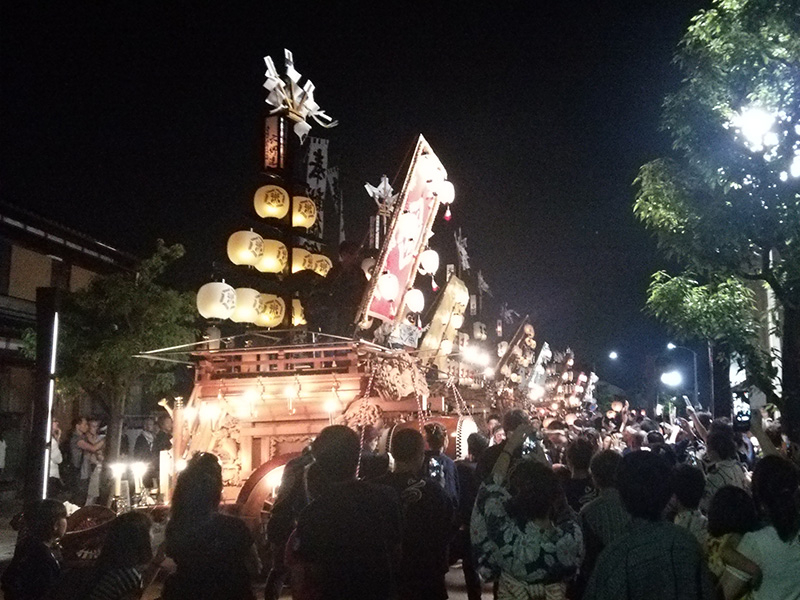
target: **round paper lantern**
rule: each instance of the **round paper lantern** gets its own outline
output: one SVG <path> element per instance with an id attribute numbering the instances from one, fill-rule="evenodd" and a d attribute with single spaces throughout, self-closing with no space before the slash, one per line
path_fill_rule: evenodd
<path id="1" fill-rule="evenodd" d="M 230 316 L 231 320 L 238 323 L 255 323 L 257 315 L 257 311 L 259 292 L 251 288 L 237 288 L 235 291 L 236 299 L 234 311 Z"/>
<path id="2" fill-rule="evenodd" d="M 318 274 L 325 278 L 333 266 L 332 262 L 327 256 L 319 254 L 312 254 L 312 259 L 314 263 L 313 270 Z"/>
<path id="3" fill-rule="evenodd" d="M 262 327 L 274 327 L 278 326 L 283 322 L 285 314 L 285 303 L 283 299 L 273 294 L 259 294 L 257 302 L 257 314 L 255 323 Z"/>
<path id="4" fill-rule="evenodd" d="M 226 319 L 230 317 L 234 310 L 236 305 L 236 295 L 234 289 L 229 285 L 223 282 L 212 282 L 204 285 L 198 290 L 197 297 L 197 309 L 201 316 L 208 319 Z"/>
<path id="5" fill-rule="evenodd" d="M 287 215 L 290 207 L 290 197 L 288 192 L 282 187 L 275 185 L 266 185 L 257 189 L 254 195 L 254 207 L 257 214 L 263 218 L 271 218 L 282 219 Z"/>
<path id="6" fill-rule="evenodd" d="M 263 240 L 260 235 L 252 231 L 238 231 L 231 235 L 228 240 L 227 247 L 227 254 L 232 263 L 236 265 L 255 265 L 261 257 L 263 253 Z"/>
<path id="7" fill-rule="evenodd" d="M 317 209 L 313 200 L 307 197 L 297 196 L 294 199 L 294 205 L 292 215 L 292 223 L 293 227 L 298 227 L 309 228 L 313 226 L 317 218 Z"/>
<path id="8" fill-rule="evenodd" d="M 503 341 L 498 344 L 497 349 L 497 355 L 501 358 L 507 353 L 509 346 L 508 342 L 504 341 Z"/>
<path id="9" fill-rule="evenodd" d="M 425 303 L 424 296 L 421 291 L 415 288 L 411 288 L 407 293 L 405 299 L 406 305 L 411 312 L 418 313 L 424 309 Z"/>
<path id="10" fill-rule="evenodd" d="M 450 355 L 453 349 L 453 345 L 452 341 L 448 339 L 443 339 L 440 345 L 440 351 L 446 355 Z"/>
<path id="11" fill-rule="evenodd" d="M 415 240 L 419 235 L 421 227 L 418 216 L 414 213 L 408 212 L 403 212 L 398 219 L 397 228 L 401 236 L 406 239 Z"/>
<path id="12" fill-rule="evenodd" d="M 616 412 L 621 412 L 623 409 L 623 403 L 619 401 L 613 401 L 611 404 L 611 409 Z"/>
<path id="13" fill-rule="evenodd" d="M 299 326 L 307 324 L 304 314 L 304 310 L 301 303 L 300 299 L 292 299 L 292 326 Z"/>
<path id="14" fill-rule="evenodd" d="M 423 251 L 420 257 L 420 270 L 423 275 L 434 275 L 438 270 L 440 261 L 438 253 L 432 249 L 428 249 Z"/>
<path id="15" fill-rule="evenodd" d="M 399 282 L 396 276 L 393 274 L 386 272 L 379 277 L 377 284 L 377 291 L 384 300 L 392 301 L 396 300 L 400 290 L 399 286 Z"/>
<path id="16" fill-rule="evenodd" d="M 464 315 L 456 313 L 452 315 L 450 322 L 456 330 L 460 329 L 464 323 Z"/>
<path id="17" fill-rule="evenodd" d="M 534 336 L 535 331 L 533 327 L 530 323 L 526 323 L 523 329 L 525 335 L 530 336 Z"/>
<path id="18" fill-rule="evenodd" d="M 292 274 L 306 269 L 313 270 L 314 268 L 314 261 L 313 254 L 306 250 L 301 248 L 293 248 L 292 253 Z"/>
<path id="19" fill-rule="evenodd" d="M 375 266 L 377 261 L 373 257 L 369 257 L 364 259 L 361 263 L 361 268 L 364 272 L 367 280 L 371 280 L 373 274 L 373 270 Z"/>
<path id="20" fill-rule="evenodd" d="M 284 271 L 288 263 L 288 251 L 285 245 L 277 240 L 263 239 L 263 252 L 261 257 L 254 267 L 262 273 L 280 273 Z"/>
<path id="21" fill-rule="evenodd" d="M 449 181 L 444 180 L 440 182 L 437 188 L 437 196 L 439 200 L 442 204 L 449 205 L 454 201 L 455 193 L 453 184 Z"/>

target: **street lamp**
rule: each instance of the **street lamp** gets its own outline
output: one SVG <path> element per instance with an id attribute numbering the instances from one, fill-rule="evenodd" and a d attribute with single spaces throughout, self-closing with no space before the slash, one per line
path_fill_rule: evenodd
<path id="1" fill-rule="evenodd" d="M 681 385 L 683 378 L 680 372 L 676 370 L 675 370 L 662 373 L 660 379 L 663 384 L 669 387 L 675 388 Z"/>
<path id="2" fill-rule="evenodd" d="M 684 346 L 679 346 L 671 342 L 667 343 L 667 349 L 670 351 L 680 349 L 688 351 L 692 354 L 693 360 L 693 379 L 694 383 L 693 392 L 693 403 L 695 407 L 699 405 L 698 376 L 697 361 L 697 353 L 693 350 Z"/>
<path id="3" fill-rule="evenodd" d="M 608 356 L 610 360 L 617 360 L 619 356 L 617 352 L 615 351 L 611 351 Z"/>

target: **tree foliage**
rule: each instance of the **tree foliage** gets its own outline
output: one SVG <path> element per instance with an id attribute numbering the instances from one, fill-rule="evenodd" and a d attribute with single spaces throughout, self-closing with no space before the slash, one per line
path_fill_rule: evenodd
<path id="1" fill-rule="evenodd" d="M 192 296 L 166 287 L 159 281 L 168 266 L 183 255 L 184 251 L 181 245 L 165 246 L 160 240 L 155 254 L 141 262 L 135 274 L 119 273 L 97 278 L 85 289 L 70 295 L 65 304 L 60 353 L 59 377 L 64 384 L 115 396 L 127 390 L 134 381 L 146 374 L 157 375 L 150 380 L 155 392 L 167 390 L 173 383 L 171 366 L 140 359 L 134 357 L 143 351 L 195 341 L 195 314 Z"/>
<path id="2" fill-rule="evenodd" d="M 720 0 L 694 18 L 675 59 L 684 76 L 680 89 L 665 99 L 663 126 L 671 135 L 676 156 L 654 160 L 641 168 L 637 181 L 639 188 L 634 209 L 638 218 L 655 233 L 661 248 L 699 273 L 722 271 L 768 282 L 782 301 L 800 306 L 800 160 L 794 158 L 800 155 L 800 14 L 797 2 L 766 0 Z M 752 121 L 771 118 L 771 123 L 756 124 L 757 131 L 767 129 L 759 140 Z"/>
<path id="3" fill-rule="evenodd" d="M 757 319 L 754 292 L 736 277 L 718 278 L 711 282 L 703 284 L 688 274 L 673 277 L 664 271 L 659 271 L 654 275 L 648 291 L 647 311 L 666 323 L 673 336 L 682 341 L 693 338 L 711 341 L 718 347 L 738 357 L 747 368 L 754 383 L 774 400 L 772 381 L 776 374 L 769 353 L 757 343 L 762 325 Z"/>
<path id="4" fill-rule="evenodd" d="M 686 336 L 709 339 L 725 339 L 731 346 L 747 352 L 750 371 L 757 372 L 759 357 L 745 341 L 754 337 L 758 323 L 744 316 L 752 301 L 743 280 L 763 281 L 770 287 L 784 312 L 784 376 L 790 380 L 800 402 L 800 328 L 786 311 L 800 311 L 800 4 L 795 0 L 715 0 L 712 7 L 693 18 L 674 59 L 684 78 L 679 88 L 664 100 L 662 128 L 671 136 L 674 153 L 642 165 L 636 180 L 638 189 L 634 207 L 635 216 L 654 233 L 663 253 L 685 266 L 687 273 L 674 279 L 658 273 L 650 290 L 649 309 Z M 767 386 L 768 379 L 760 378 L 760 385 Z"/>
<path id="5" fill-rule="evenodd" d="M 92 397 L 101 399 L 111 413 L 109 437 L 112 441 L 109 454 L 113 457 L 116 453 L 128 391 L 133 383 L 146 375 L 151 392 L 162 392 L 170 389 L 174 383 L 174 365 L 140 359 L 134 356 L 144 351 L 196 341 L 195 316 L 193 296 L 169 288 L 162 283 L 167 268 L 185 253 L 181 245 L 166 246 L 160 239 L 155 253 L 140 263 L 135 273 L 118 273 L 94 279 L 88 287 L 65 298 L 60 338 L 58 372 L 61 393 L 89 393 Z"/>

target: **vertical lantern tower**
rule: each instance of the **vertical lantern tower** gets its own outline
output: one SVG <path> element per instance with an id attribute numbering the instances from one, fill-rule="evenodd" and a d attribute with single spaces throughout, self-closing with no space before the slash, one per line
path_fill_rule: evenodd
<path id="1" fill-rule="evenodd" d="M 257 280 L 263 289 L 248 287 L 234 288 L 223 281 L 209 283 L 201 287 L 197 296 L 197 307 L 202 316 L 211 319 L 228 319 L 237 323 L 249 323 L 260 327 L 303 326 L 306 322 L 297 284 L 301 271 L 311 271 L 324 278 L 332 267 L 332 260 L 320 252 L 323 242 L 310 231 L 317 221 L 318 207 L 308 193 L 305 177 L 300 173 L 300 157 L 310 126 L 309 118 L 325 128 L 337 125 L 314 101 L 314 84 L 308 80 L 301 86 L 301 74 L 295 69 L 292 53 L 285 49 L 285 74 L 279 75 L 271 58 L 266 56 L 266 79 L 264 86 L 268 92 L 266 103 L 271 107 L 264 120 L 263 139 L 263 159 L 258 184 L 253 196 L 253 209 L 258 218 L 252 229 L 233 232 L 227 240 L 227 256 L 232 264 L 266 276 Z"/>

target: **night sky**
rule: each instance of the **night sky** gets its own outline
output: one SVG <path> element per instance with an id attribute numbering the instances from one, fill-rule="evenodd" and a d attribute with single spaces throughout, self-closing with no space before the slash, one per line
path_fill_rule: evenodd
<path id="1" fill-rule="evenodd" d="M 393 179 L 419 132 L 426 136 L 457 186 L 453 220 L 434 237 L 431 245 L 452 244 L 452 227 L 463 227 L 473 265 L 482 269 L 495 294 L 523 314 L 530 313 L 539 337 L 557 348 L 572 345 L 580 359 L 595 363 L 601 376 L 626 386 L 638 383 L 645 355 L 659 353 L 667 339 L 664 329 L 641 311 L 650 274 L 665 265 L 648 233 L 632 218 L 633 179 L 640 164 L 669 151 L 669 139 L 658 130 L 661 99 L 680 82 L 671 56 L 692 15 L 709 3 L 695 0 L 578 2 L 329 2 L 192 3 L 162 2 L 43 2 L 4 4 L 0 18 L 2 155 L 0 197 L 144 257 L 152 250 L 156 237 L 184 244 L 188 252 L 179 269 L 182 284 L 196 286 L 208 279 L 211 260 L 224 258 L 227 235 L 245 223 L 258 177 L 261 118 L 264 112 L 263 55 L 272 55 L 282 73 L 283 47 L 293 50 L 297 69 L 317 85 L 316 101 L 341 124 L 331 131 L 311 130 L 331 139 L 331 163 L 341 166 L 350 238 L 360 241 L 374 203 L 362 189 L 365 182 L 377 183 L 384 172 Z M 612 366 L 605 356 L 614 348 L 622 359 Z"/>

